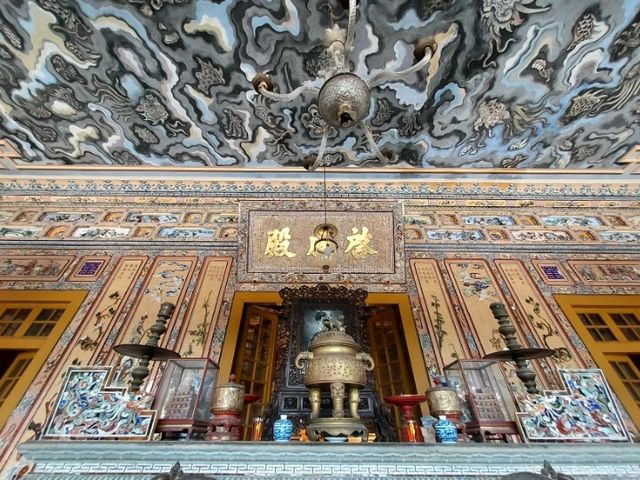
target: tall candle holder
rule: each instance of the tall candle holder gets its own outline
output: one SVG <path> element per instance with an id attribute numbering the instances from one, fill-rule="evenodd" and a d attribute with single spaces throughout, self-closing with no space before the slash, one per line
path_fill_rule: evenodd
<path id="1" fill-rule="evenodd" d="M 401 433 L 401 439 L 405 442 L 423 442 L 424 440 L 420 429 L 418 423 L 415 418 L 415 406 L 427 400 L 427 396 L 419 394 L 401 394 L 393 396 L 385 397 L 384 402 L 400 407 L 403 417 L 403 423 Z"/>
<path id="2" fill-rule="evenodd" d="M 132 370 L 131 375 L 132 379 L 130 383 L 129 391 L 135 393 L 139 391 L 141 386 L 150 373 L 149 366 L 149 361 L 164 361 L 170 359 L 180 358 L 179 353 L 158 346 L 160 338 L 167 330 L 166 325 L 175 308 L 174 304 L 167 302 L 161 304 L 156 322 L 150 328 L 148 338 L 146 344 L 120 344 L 112 348 L 119 354 L 130 357 L 140 359 L 138 365 Z"/>
<path id="3" fill-rule="evenodd" d="M 555 353 L 554 349 L 531 347 L 522 347 L 519 343 L 515 335 L 516 329 L 511 323 L 504 304 L 500 303 L 491 303 L 490 308 L 499 325 L 499 332 L 503 337 L 508 350 L 497 351 L 486 355 L 483 358 L 487 360 L 506 361 L 513 361 L 516 365 L 516 374 L 525 386 L 528 394 L 540 394 L 536 384 L 536 374 L 529 366 L 527 360 L 548 357 Z"/>

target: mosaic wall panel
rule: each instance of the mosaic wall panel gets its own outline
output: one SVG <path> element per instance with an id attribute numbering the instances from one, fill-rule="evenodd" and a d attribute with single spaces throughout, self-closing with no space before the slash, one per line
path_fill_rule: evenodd
<path id="1" fill-rule="evenodd" d="M 108 264 L 110 257 L 108 256 L 82 256 L 71 273 L 67 276 L 66 281 L 71 282 L 85 282 L 94 281 L 98 279 Z"/>
<path id="2" fill-rule="evenodd" d="M 39 227 L 26 227 L 6 225 L 7 226 L 0 226 L 0 238 L 11 239 L 31 239 L 40 236 L 43 232 L 43 228 Z"/>
<path id="3" fill-rule="evenodd" d="M 480 357 L 492 352 L 504 349 L 505 344 L 498 330 L 498 324 L 489 307 L 491 303 L 498 302 L 510 305 L 500 290 L 499 285 L 486 260 L 474 258 L 466 260 L 445 260 L 445 265 L 451 277 L 454 288 L 458 296 L 463 311 L 473 331 L 473 335 L 469 334 L 466 339 L 471 345 L 476 344 Z M 514 319 L 513 313 L 509 313 L 521 345 L 525 346 L 529 345 L 526 333 L 521 324 Z M 517 389 L 521 389 L 523 385 L 516 379 L 512 364 L 503 364 L 512 383 Z M 538 372 L 538 382 L 548 388 L 548 385 L 542 372 L 538 365 L 532 365 Z"/>
<path id="4" fill-rule="evenodd" d="M 0 212 L 0 222 L 5 222 L 13 218 L 13 222 L 30 225 L 14 225 L 10 224 L 0 225 L 0 238 L 20 240 L 53 239 L 110 240 L 114 241 L 144 238 L 151 238 L 173 240 L 177 239 L 200 240 L 233 241 L 237 239 L 237 208 L 234 203 L 228 207 L 220 207 L 205 211 L 165 212 L 156 213 L 140 211 L 119 211 L 94 209 L 89 211 L 39 210 L 25 209 L 14 212 Z"/>
<path id="5" fill-rule="evenodd" d="M 570 275 L 561 262 L 553 260 L 534 260 L 530 261 L 535 267 L 539 274 L 543 282 L 552 285 L 574 285 L 575 282 Z"/>
<path id="6" fill-rule="evenodd" d="M 377 179 L 363 178 L 355 168 L 352 176 L 337 176 L 340 181 L 327 183 L 328 196 L 344 197 L 351 196 L 375 200 L 393 198 L 409 201 L 412 207 L 424 205 L 446 207 L 460 206 L 474 208 L 493 207 L 544 208 L 563 208 L 578 209 L 575 213 L 584 214 L 583 208 L 592 208 L 598 210 L 593 213 L 601 218 L 618 215 L 610 209 L 640 208 L 640 185 L 629 183 L 614 183 L 596 180 L 587 183 L 550 179 L 544 182 L 476 181 L 467 182 L 419 177 L 412 182 L 406 177 L 383 182 Z M 194 178 L 176 179 L 133 178 L 122 181 L 100 178 L 58 178 L 54 181 L 15 176 L 0 178 L 0 189 L 6 201 L 21 199 L 27 194 L 33 203 L 51 203 L 47 208 L 85 208 L 94 204 L 111 204 L 115 212 L 124 204 L 139 205 L 136 210 L 148 209 L 149 201 L 145 196 L 152 195 L 163 199 L 154 201 L 154 205 L 189 203 L 196 212 L 200 205 L 216 204 L 216 212 L 226 205 L 237 205 L 237 198 L 308 198 L 311 194 L 321 198 L 323 190 L 323 182 L 307 178 L 303 182 L 273 177 L 266 180 L 224 178 L 211 182 L 195 175 Z M 84 199 L 77 194 L 87 194 Z"/>
<path id="7" fill-rule="evenodd" d="M 546 201 L 542 195 L 539 200 L 524 201 L 490 200 L 432 200 L 423 204 L 411 201 L 405 208 L 405 234 L 407 243 L 460 241 L 465 242 L 525 242 L 535 244 L 541 242 L 627 244 L 637 241 L 640 232 L 629 228 L 633 226 L 640 202 L 582 201 Z M 166 241 L 185 239 L 192 241 L 233 241 L 237 239 L 238 200 L 222 198 L 194 198 L 194 203 L 211 205 L 205 210 L 182 209 L 159 211 L 94 208 L 85 210 L 75 209 L 63 210 L 23 208 L 14 211 L 4 210 L 5 225 L 0 226 L 0 238 L 19 240 L 46 239 L 103 239 L 112 241 L 153 238 Z M 77 197 L 51 196 L 33 197 L 40 202 L 77 202 Z M 140 198 L 132 197 L 119 202 L 111 198 L 101 199 L 101 204 L 141 203 Z M 332 195 L 350 194 L 349 185 L 334 184 Z M 508 215 L 491 213 L 494 208 L 502 206 L 512 212 Z M 613 213 L 613 208 L 630 208 L 627 216 Z M 465 211 L 469 206 L 490 208 L 485 212 Z M 311 184 L 311 196 L 320 196 L 317 185 Z M 499 192 L 518 191 L 513 189 L 492 189 L 492 196 Z M 150 189 L 154 183 L 148 182 L 136 188 Z M 177 199 L 165 199 L 163 203 L 185 203 Z M 458 205 L 461 209 L 447 211 L 446 206 Z M 172 183 L 168 182 L 163 188 L 170 192 Z M 470 193 L 460 186 L 456 193 Z M 84 183 L 79 181 L 71 186 L 80 187 Z M 176 181 L 175 187 L 187 187 Z M 441 191 L 446 192 L 446 185 L 440 185 Z M 309 210 L 319 210 L 318 203 Z M 277 181 L 269 184 L 275 190 Z M 38 185 L 39 189 L 47 190 L 44 185 Z M 86 184 L 95 189 L 97 184 Z M 535 191 L 535 187 L 529 186 L 529 191 Z M 536 213 L 520 213 L 524 210 Z M 82 201 L 95 202 L 89 198 Z M 20 198 L 7 196 L 11 200 Z M 63 189 L 64 181 L 58 186 Z M 610 187 L 606 194 L 611 195 Z"/>
<path id="8" fill-rule="evenodd" d="M 442 372 L 443 367 L 459 358 L 470 358 L 473 354 L 470 349 L 468 342 L 461 340 L 465 338 L 464 329 L 457 317 L 441 273 L 436 260 L 430 259 L 418 259 L 410 261 L 420 297 L 421 308 L 425 315 L 430 336 L 428 350 L 432 350 L 435 354 L 431 364 L 435 361 L 436 365 L 429 365 L 431 371 Z"/>
<path id="9" fill-rule="evenodd" d="M 484 260 L 480 259 L 475 259 L 470 261 L 446 260 L 445 264 L 451 276 L 453 284 L 465 313 L 466 318 L 470 320 L 471 326 L 474 331 L 474 340 L 478 340 L 477 349 L 480 356 L 493 352 L 502 348 L 501 341 L 493 330 L 497 330 L 497 322 L 491 313 L 489 305 L 495 302 L 505 303 L 500 295 L 497 283 Z"/>
<path id="10" fill-rule="evenodd" d="M 65 377 L 66 368 L 71 365 L 93 365 L 94 355 L 108 336 L 117 333 L 117 321 L 141 269 L 147 258 L 143 256 L 135 257 L 121 257 L 97 298 L 90 296 L 61 338 L 58 347 L 52 354 L 45 367 L 31 385 L 23 400 L 8 421 L 0 438 L 2 447 L 0 454 L 0 465 L 11 456 L 11 450 L 19 443 L 35 438 L 34 429 L 38 430 L 44 423 Z M 29 283 L 26 288 L 33 288 L 33 284 Z"/>
<path id="11" fill-rule="evenodd" d="M 149 333 L 149 328 L 155 323 L 160 305 L 165 302 L 176 304 L 176 310 L 171 318 L 167 323 L 167 333 L 161 339 L 161 347 L 176 340 L 171 335 L 177 335 L 178 331 L 172 328 L 176 321 L 178 310 L 182 304 L 197 258 L 184 256 L 176 257 L 160 256 L 155 258 L 145 282 L 139 292 L 136 302 L 119 331 L 113 344 L 126 343 L 144 343 Z M 111 352 L 105 357 L 108 363 L 117 354 Z M 132 365 L 131 359 L 123 357 L 122 363 L 128 363 Z"/>
<path id="12" fill-rule="evenodd" d="M 555 353 L 551 362 L 547 359 L 537 362 L 544 369 L 552 388 L 561 388 L 560 378 L 557 374 L 557 368 L 584 368 L 584 364 L 581 360 L 563 326 L 556 320 L 555 316 L 550 310 L 544 297 L 538 289 L 521 261 L 517 260 L 504 260 L 496 259 L 495 263 L 503 277 L 517 308 L 517 312 L 527 325 L 527 333 L 531 333 L 528 343 L 532 346 L 554 349 Z"/>
<path id="13" fill-rule="evenodd" d="M 555 243 L 632 243 L 640 239 L 639 232 L 627 228 L 628 223 L 619 215 L 598 215 L 594 214 L 574 215 L 515 214 L 511 215 L 495 214 L 491 215 L 450 211 L 429 206 L 413 205 L 405 208 L 405 239 L 408 244 L 417 244 L 433 242 L 476 242 L 533 244 L 550 242 Z M 493 202 L 493 208 L 500 202 Z"/>
<path id="14" fill-rule="evenodd" d="M 41 424 L 60 383 L 62 369 L 71 364 L 86 365 L 111 361 L 124 385 L 131 366 L 109 353 L 115 343 L 142 337 L 157 313 L 157 304 L 171 294 L 179 305 L 171 332 L 164 339 L 169 347 L 194 356 L 206 351 L 216 360 L 224 338 L 231 296 L 235 290 L 275 291 L 286 284 L 315 283 L 320 277 L 262 272 L 256 283 L 250 277 L 238 278 L 230 262 L 245 246 L 242 239 L 238 242 L 238 228 L 248 225 L 239 215 L 239 204 L 263 206 L 284 215 L 296 204 L 301 210 L 319 212 L 320 185 L 273 182 L 268 186 L 234 182 L 131 181 L 128 195 L 114 195 L 102 181 L 46 182 L 0 179 L 3 203 L 0 224 L 22 231 L 26 235 L 0 237 L 4 243 L 2 258 L 70 258 L 68 263 L 46 278 L 18 275 L 14 278 L 0 276 L 0 286 L 8 288 L 87 288 L 90 294 L 60 345 L 0 436 L 0 464 L 12 465 L 16 459 L 12 446 L 35 436 L 28 423 Z M 506 301 L 517 308 L 513 313 L 522 343 L 543 343 L 544 332 L 527 318 L 539 303 L 539 313 L 561 334 L 563 316 L 553 298 L 553 293 L 640 293 L 640 258 L 629 250 L 635 242 L 603 239 L 602 232 L 632 232 L 640 215 L 640 198 L 618 186 L 597 190 L 591 186 L 516 185 L 492 187 L 444 182 L 440 184 L 335 184 L 333 194 L 344 196 L 333 210 L 348 214 L 355 205 L 364 205 L 376 212 L 393 212 L 392 233 L 396 246 L 403 245 L 395 257 L 402 270 L 410 257 L 414 274 L 391 283 L 387 274 L 340 274 L 325 280 L 379 292 L 407 292 L 410 296 L 424 354 L 431 371 L 438 370 L 454 355 L 472 358 L 501 347 L 492 330 L 498 327 L 487 306 L 493 301 Z M 514 240 L 513 232 L 565 232 L 571 240 Z M 129 229 L 125 237 L 71 237 L 77 229 Z M 592 362 L 580 342 L 573 342 L 574 361 Z M 361 199 L 367 194 L 397 199 L 423 195 L 425 200 L 382 201 Z M 56 249 L 41 251 L 29 248 L 32 240 L 55 243 Z M 142 243 L 137 251 L 121 245 L 133 239 L 153 239 L 155 243 Z M 596 244 L 610 249 L 595 253 L 577 253 L 581 247 Z M 243 191 L 249 196 L 245 201 L 215 195 Z M 565 200 L 566 195 L 581 195 L 583 191 L 595 197 L 587 201 Z M 82 247 L 64 246 L 63 239 L 74 239 Z M 103 258 L 110 263 L 104 267 L 90 261 Z M 536 253 L 536 246 L 544 247 L 555 253 Z M 172 264 L 186 269 L 172 273 L 168 265 Z M 460 264 L 479 265 L 464 272 Z M 100 245 L 100 251 L 91 251 L 92 241 Z M 79 282 L 90 277 L 94 279 L 74 286 L 69 282 Z M 448 251 L 452 238 L 457 252 Z M 517 249 L 528 244 L 530 254 Z M 477 232 L 475 238 L 458 232 Z M 624 247 L 629 253 L 610 253 Z M 482 242 L 483 254 L 473 247 Z M 317 198 L 290 200 L 291 196 Z M 165 250 L 152 250 L 164 242 Z M 266 198 L 251 196 L 257 190 Z M 190 197 L 182 193 L 191 191 L 198 194 Z M 404 251 L 403 229 L 408 248 Z M 573 246 L 570 255 L 564 246 Z M 621 193 L 626 199 L 612 198 Z M 505 271 L 504 264 L 516 270 Z"/>
<path id="15" fill-rule="evenodd" d="M 232 258 L 206 258 L 194 291 L 189 300 L 189 309 L 185 316 L 186 321 L 181 328 L 181 332 L 174 349 L 180 353 L 182 357 L 208 357 L 210 353 L 208 348 L 211 344 L 213 334 L 218 324 L 224 290 L 230 271 Z"/>
<path id="16" fill-rule="evenodd" d="M 88 353 L 91 357 L 89 364 L 95 363 L 99 364 L 105 362 L 105 358 L 116 335 L 120 330 L 123 324 L 124 309 L 127 301 L 133 292 L 135 283 L 148 260 L 147 256 L 125 256 L 120 259 L 102 290 L 98 299 L 87 317 L 91 321 L 86 325 L 79 342 L 80 350 Z M 85 355 L 78 359 L 83 362 Z"/>
<path id="17" fill-rule="evenodd" d="M 65 255 L 63 256 L 0 256 L 0 281 L 7 280 L 39 281 L 50 282 L 54 282 L 60 279 L 76 256 Z"/>
<path id="18" fill-rule="evenodd" d="M 633 286 L 640 285 L 640 261 L 624 261 L 570 260 L 568 263 L 578 276 L 582 282 L 588 285 L 626 285 Z"/>

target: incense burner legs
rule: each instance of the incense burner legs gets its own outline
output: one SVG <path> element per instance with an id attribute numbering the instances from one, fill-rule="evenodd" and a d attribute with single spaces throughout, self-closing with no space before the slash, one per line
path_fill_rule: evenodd
<path id="1" fill-rule="evenodd" d="M 350 413 L 352 418 L 360 418 L 358 411 L 358 408 L 360 400 L 360 388 L 356 387 L 357 386 L 352 386 L 349 391 L 349 403 Z"/>

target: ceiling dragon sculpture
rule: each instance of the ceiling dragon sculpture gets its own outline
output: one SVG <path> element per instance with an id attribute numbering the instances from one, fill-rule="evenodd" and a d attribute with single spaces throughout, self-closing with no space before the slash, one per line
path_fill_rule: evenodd
<path id="1" fill-rule="evenodd" d="M 7 0 L 0 3 L 0 135 L 21 153 L 20 163 L 35 165 L 259 166 L 298 166 L 306 162 L 327 165 L 356 166 L 410 166 L 445 168 L 474 167 L 578 169 L 619 168 L 622 157 L 640 141 L 640 5 L 637 0 L 399 0 L 391 2 L 360 0 L 356 16 L 350 19 L 348 6 L 337 0 Z M 320 88 L 336 61 L 325 32 L 352 24 L 348 71 L 361 79 L 381 78 L 382 72 L 409 71 L 403 76 L 369 84 L 371 102 L 358 123 L 346 129 L 331 125 L 319 110 L 317 93 L 306 91 L 291 102 L 277 102 L 254 91 L 251 82 L 260 74 L 270 74 L 274 92 L 290 92 L 302 85 Z M 433 40 L 421 68 L 415 73 L 415 46 L 425 37 Z"/>

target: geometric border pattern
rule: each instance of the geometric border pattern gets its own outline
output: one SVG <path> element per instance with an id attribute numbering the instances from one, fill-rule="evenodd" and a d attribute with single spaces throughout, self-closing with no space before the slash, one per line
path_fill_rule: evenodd
<path id="1" fill-rule="evenodd" d="M 459 444 L 453 447 L 443 445 L 377 444 L 367 445 L 357 444 L 331 445 L 295 442 L 280 444 L 269 442 L 214 443 L 206 442 L 54 442 L 38 441 L 21 445 L 19 449 L 27 460 L 37 462 L 34 472 L 26 478 L 58 479 L 81 475 L 84 480 L 93 475 L 104 480 L 143 478 L 140 474 L 155 475 L 168 473 L 178 459 L 184 473 L 192 474 L 229 476 L 242 475 L 245 480 L 253 478 L 288 478 L 296 476 L 307 478 L 361 478 L 386 477 L 420 479 L 437 477 L 450 479 L 462 477 L 492 479 L 516 472 L 540 472 L 544 459 L 557 471 L 575 478 L 640 478 L 640 450 L 635 445 L 625 444 L 578 445 L 558 444 L 553 446 L 513 444 L 509 445 L 474 444 Z"/>

